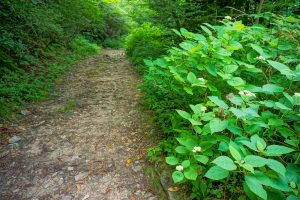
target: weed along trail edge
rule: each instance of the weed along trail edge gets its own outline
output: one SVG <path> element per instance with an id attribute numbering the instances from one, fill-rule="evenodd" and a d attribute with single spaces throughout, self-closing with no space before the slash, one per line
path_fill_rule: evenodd
<path id="1" fill-rule="evenodd" d="M 150 119 L 146 112 L 141 112 L 141 106 L 137 103 L 140 95 L 137 86 L 140 80 L 133 67 L 125 58 L 122 50 L 109 50 L 105 49 L 101 54 L 90 58 L 78 63 L 66 77 L 64 82 L 55 89 L 54 99 L 44 102 L 29 111 L 22 121 L 17 124 L 19 132 L 10 139 L 10 144 L 6 146 L 7 154 L 0 159 L 0 199 L 12 200 L 25 199 L 39 200 L 54 199 L 64 200 L 79 199 L 112 199 L 116 200 L 129 199 L 144 199 L 148 200 L 163 199 L 152 186 L 150 168 L 146 158 L 147 148 L 153 145 L 154 128 L 149 125 Z"/>

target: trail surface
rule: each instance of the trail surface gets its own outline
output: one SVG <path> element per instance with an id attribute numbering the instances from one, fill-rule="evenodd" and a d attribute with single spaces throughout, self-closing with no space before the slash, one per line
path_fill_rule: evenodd
<path id="1" fill-rule="evenodd" d="M 18 132 L 10 138 L 10 144 L 5 147 L 8 151 L 0 159 L 0 199 L 11 200 L 27 199 L 36 200 L 56 199 L 61 200 L 127 200 L 151 200 L 160 199 L 158 194 L 151 187 L 147 166 L 145 155 L 147 147 L 152 146 L 151 141 L 153 129 L 150 124 L 148 115 L 140 111 L 140 105 L 137 103 L 140 95 L 137 86 L 139 82 L 139 78 L 134 69 L 124 56 L 123 50 L 103 50 L 102 54 L 90 58 L 76 64 L 60 86 L 55 90 L 55 98 L 40 104 L 29 112 L 25 112 L 24 120 L 16 125 Z"/>

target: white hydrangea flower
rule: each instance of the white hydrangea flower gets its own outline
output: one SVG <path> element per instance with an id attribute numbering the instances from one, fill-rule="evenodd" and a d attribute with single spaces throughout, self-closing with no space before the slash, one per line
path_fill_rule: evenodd
<path id="1" fill-rule="evenodd" d="M 232 17 L 230 16 L 225 16 L 225 19 L 230 20 L 232 20 Z"/>
<path id="2" fill-rule="evenodd" d="M 253 93 L 247 90 L 243 90 L 238 93 L 241 95 L 245 95 L 250 97 L 253 96 L 251 97 L 255 97 L 257 96 Z"/>
<path id="3" fill-rule="evenodd" d="M 201 109 L 201 111 L 205 112 L 207 109 L 206 107 L 202 106 Z"/>
<path id="4" fill-rule="evenodd" d="M 203 78 L 198 78 L 199 81 L 203 82 L 207 81 Z"/>
<path id="5" fill-rule="evenodd" d="M 255 58 L 258 60 L 265 61 L 266 60 L 263 56 L 259 56 Z"/>
<path id="6" fill-rule="evenodd" d="M 178 165 L 177 167 L 176 165 L 176 170 L 179 171 L 183 171 L 183 169 L 184 169 L 182 165 Z"/>
<path id="7" fill-rule="evenodd" d="M 202 148 L 198 146 L 194 147 L 192 151 L 195 152 L 193 153 L 201 152 Z"/>
<path id="8" fill-rule="evenodd" d="M 299 97 L 300 97 L 300 93 L 295 93 L 294 96 Z"/>

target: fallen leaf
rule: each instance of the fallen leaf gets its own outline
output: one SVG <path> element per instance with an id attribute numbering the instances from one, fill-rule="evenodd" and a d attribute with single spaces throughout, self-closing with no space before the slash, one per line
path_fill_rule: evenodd
<path id="1" fill-rule="evenodd" d="M 79 191 L 81 188 L 81 184 L 77 183 L 76 182 L 76 187 Z"/>
<path id="2" fill-rule="evenodd" d="M 127 164 L 131 164 L 133 162 L 132 158 L 128 158 L 126 162 Z"/>
<path id="3" fill-rule="evenodd" d="M 67 193 L 71 193 L 72 189 L 71 188 L 67 188 L 66 191 Z"/>
<path id="4" fill-rule="evenodd" d="M 105 188 L 105 193 L 106 193 L 110 192 L 110 188 L 108 187 Z"/>
<path id="5" fill-rule="evenodd" d="M 99 164 L 97 165 L 96 166 L 97 169 L 102 169 L 104 166 L 104 164 Z"/>
<path id="6" fill-rule="evenodd" d="M 88 194 L 86 195 L 82 198 L 82 200 L 86 200 L 90 197 Z"/>
<path id="7" fill-rule="evenodd" d="M 24 126 L 18 126 L 18 129 L 24 131 L 26 131 L 26 127 Z"/>
<path id="8" fill-rule="evenodd" d="M 168 191 L 172 192 L 176 192 L 180 190 L 180 188 L 175 186 L 173 187 L 168 188 Z"/>

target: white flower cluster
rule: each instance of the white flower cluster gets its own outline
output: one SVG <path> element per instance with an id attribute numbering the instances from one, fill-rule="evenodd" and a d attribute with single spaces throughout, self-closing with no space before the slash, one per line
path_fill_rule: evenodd
<path id="1" fill-rule="evenodd" d="M 294 96 L 299 97 L 300 97 L 300 93 L 295 93 Z"/>
<path id="2" fill-rule="evenodd" d="M 178 165 L 177 167 L 176 165 L 176 170 L 178 171 L 182 171 L 184 169 L 182 165 Z"/>
<path id="3" fill-rule="evenodd" d="M 192 151 L 195 152 L 193 153 L 201 152 L 202 148 L 198 146 L 194 147 Z"/>
<path id="4" fill-rule="evenodd" d="M 238 94 L 247 96 L 252 97 L 250 96 L 255 97 L 257 96 L 253 93 L 247 90 L 243 90 L 238 92 L 240 93 Z"/>
<path id="5" fill-rule="evenodd" d="M 200 108 L 202 112 L 204 112 L 208 109 L 207 108 L 203 106 Z"/>
<path id="6" fill-rule="evenodd" d="M 256 60 L 265 61 L 266 60 L 263 56 L 260 56 L 256 57 Z"/>
<path id="7" fill-rule="evenodd" d="M 230 16 L 225 16 L 225 19 L 230 20 L 232 20 L 232 17 Z"/>
<path id="8" fill-rule="evenodd" d="M 199 81 L 203 82 L 207 81 L 203 78 L 198 78 Z"/>

